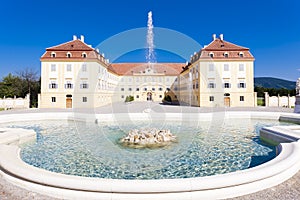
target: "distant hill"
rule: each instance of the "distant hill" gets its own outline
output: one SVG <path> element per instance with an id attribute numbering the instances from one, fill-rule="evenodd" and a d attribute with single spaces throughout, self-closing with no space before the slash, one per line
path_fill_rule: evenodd
<path id="1" fill-rule="evenodd" d="M 266 88 L 274 88 L 278 89 L 283 88 L 291 90 L 291 89 L 295 89 L 296 83 L 297 82 L 291 81 L 290 81 L 282 79 L 269 77 L 256 77 L 258 78 L 254 78 L 254 86 L 258 86 Z"/>

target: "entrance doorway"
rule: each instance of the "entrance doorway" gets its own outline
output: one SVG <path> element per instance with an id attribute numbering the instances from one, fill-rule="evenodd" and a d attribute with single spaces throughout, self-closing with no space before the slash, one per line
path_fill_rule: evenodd
<path id="1" fill-rule="evenodd" d="M 66 108 L 72 108 L 72 95 L 66 95 Z"/>
<path id="2" fill-rule="evenodd" d="M 147 101 L 152 101 L 152 94 L 153 93 L 149 92 L 147 94 Z"/>
<path id="3" fill-rule="evenodd" d="M 225 93 L 224 96 L 224 106 L 226 107 L 230 107 L 230 94 L 229 93 Z"/>
<path id="4" fill-rule="evenodd" d="M 230 97 L 224 97 L 224 106 L 229 107 L 230 107 Z"/>

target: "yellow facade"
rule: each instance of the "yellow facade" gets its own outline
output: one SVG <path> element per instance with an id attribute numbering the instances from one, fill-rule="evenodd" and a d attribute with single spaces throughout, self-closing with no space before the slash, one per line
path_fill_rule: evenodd
<path id="1" fill-rule="evenodd" d="M 250 107 L 255 106 L 253 61 L 254 63 L 254 59 L 247 48 L 242 47 L 223 41 L 223 35 L 221 40 L 214 37 L 213 42 L 198 53 L 192 56 L 190 63 L 184 64 L 180 63 L 156 64 L 138 63 L 120 64 L 111 64 L 97 51 L 76 38 L 72 41 L 48 49 L 41 59 L 41 93 L 39 97 L 39 108 L 87 108 L 98 107 L 115 102 L 124 102 L 127 97 L 132 96 L 135 101 L 153 101 L 160 102 L 164 100 L 165 96 L 169 96 L 173 103 L 204 107 Z M 81 50 L 72 49 L 77 47 Z"/>

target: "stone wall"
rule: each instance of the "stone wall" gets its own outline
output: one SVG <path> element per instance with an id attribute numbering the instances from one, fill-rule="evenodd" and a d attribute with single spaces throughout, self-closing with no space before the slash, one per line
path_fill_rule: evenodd
<path id="1" fill-rule="evenodd" d="M 16 98 L 18 97 L 10 98 L 0 98 L 0 108 L 4 108 L 5 110 L 10 109 L 17 109 L 15 108 L 21 109 L 25 109 L 30 107 L 30 94 L 27 94 L 25 98 Z"/>
<path id="2" fill-rule="evenodd" d="M 269 96 L 269 95 L 266 91 L 265 93 L 265 106 L 268 107 L 285 107 L 292 108 L 290 107 L 295 106 L 295 96 L 277 96 Z"/>

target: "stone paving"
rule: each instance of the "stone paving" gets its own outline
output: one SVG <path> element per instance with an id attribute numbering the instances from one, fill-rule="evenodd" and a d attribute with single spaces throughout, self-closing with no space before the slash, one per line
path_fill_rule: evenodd
<path id="1" fill-rule="evenodd" d="M 293 109 L 286 108 L 270 107 L 241 108 L 207 108 L 189 107 L 183 106 L 161 105 L 157 103 L 131 103 L 127 104 L 123 103 L 112 105 L 110 105 L 99 108 L 93 109 L 79 109 L 75 110 L 69 109 L 40 109 L 18 110 L 1 111 L 0 114 L 36 113 L 41 112 L 68 112 L 91 113 L 115 113 L 138 112 L 153 112 L 157 113 L 170 112 L 190 113 L 205 112 L 239 111 L 280 112 L 293 112 Z M 288 180 L 281 184 L 271 188 L 267 189 L 251 194 L 239 197 L 233 198 L 235 200 L 269 199 L 276 200 L 274 199 L 296 200 L 300 199 L 300 172 L 299 172 Z M 55 198 L 48 197 L 34 192 L 28 191 L 19 187 L 13 185 L 0 176 L 0 200 L 29 200 L 33 199 L 38 200 L 55 200 Z"/>

